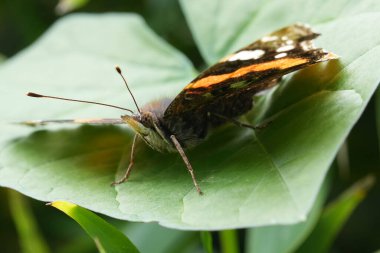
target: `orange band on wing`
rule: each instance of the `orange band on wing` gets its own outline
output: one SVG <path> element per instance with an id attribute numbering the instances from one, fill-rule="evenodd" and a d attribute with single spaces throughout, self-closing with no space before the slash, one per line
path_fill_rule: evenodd
<path id="1" fill-rule="evenodd" d="M 232 78 L 240 77 L 252 72 L 256 72 L 268 70 L 273 69 L 287 69 L 299 65 L 303 64 L 308 62 L 310 60 L 303 58 L 285 58 L 283 59 L 274 60 L 272 61 L 263 63 L 255 64 L 240 68 L 233 72 L 225 74 L 209 76 L 201 79 L 193 83 L 188 84 L 185 89 L 205 88 L 217 84 L 226 80 Z"/>

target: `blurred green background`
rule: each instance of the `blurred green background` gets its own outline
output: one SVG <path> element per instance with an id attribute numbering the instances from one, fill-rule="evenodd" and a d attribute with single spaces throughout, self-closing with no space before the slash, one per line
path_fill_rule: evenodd
<path id="1" fill-rule="evenodd" d="M 178 1 L 174 0 L 163 0 L 159 1 L 149 0 L 134 1 L 112 0 L 105 1 L 99 0 L 68 0 L 63 1 L 41 0 L 32 0 L 28 1 L 20 0 L 0 0 L 0 53 L 6 57 L 10 57 L 19 51 L 32 43 L 57 19 L 69 13 L 80 12 L 96 13 L 113 12 L 130 12 L 137 13 L 143 16 L 145 20 L 153 30 L 171 44 L 187 54 L 197 64 L 201 64 L 201 58 L 194 44 L 190 32 L 180 8 Z"/>
<path id="2" fill-rule="evenodd" d="M 0 0 L 0 61 L 10 58 L 32 43 L 56 20 L 67 13 L 80 12 L 102 13 L 107 12 L 133 12 L 142 15 L 150 27 L 165 40 L 183 52 L 193 61 L 194 65 L 200 69 L 205 65 L 194 42 L 177 0 L 144 0 L 140 1 L 94 0 L 61 1 L 41 0 Z M 36 223 L 30 225 L 40 232 L 32 231 L 35 236 L 41 236 L 46 242 L 50 252 L 95 252 L 96 248 L 92 241 L 75 222 L 53 208 L 47 207 L 42 203 L 22 196 L 9 189 L 0 188 L 0 242 L 1 252 L 33 252 L 23 248 L 19 231 L 23 219 L 32 220 Z M 376 118 L 380 118 L 380 113 L 376 110 L 380 104 L 373 98 L 361 118 L 352 131 L 336 162 L 339 169 L 331 171 L 333 184 L 328 199 L 332 200 L 355 182 L 369 174 L 375 175 L 378 179 L 380 163 L 378 138 L 373 137 L 378 135 Z M 354 212 L 339 234 L 332 247 L 331 252 L 371 252 L 380 249 L 380 186 L 376 183 L 364 200 Z M 162 228 L 154 224 L 131 224 L 111 219 L 106 219 L 126 233 L 142 252 L 203 252 L 199 233 L 179 231 Z M 245 230 L 238 230 L 240 247 L 243 253 Z M 21 207 L 31 215 L 30 219 L 21 217 L 17 210 Z M 213 232 L 215 248 L 218 252 L 218 233 Z"/>

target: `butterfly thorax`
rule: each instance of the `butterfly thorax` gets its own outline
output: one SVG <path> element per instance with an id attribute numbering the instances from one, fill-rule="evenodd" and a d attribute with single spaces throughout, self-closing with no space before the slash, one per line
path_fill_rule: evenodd
<path id="1" fill-rule="evenodd" d="M 161 99 L 148 104 L 142 108 L 140 114 L 122 116 L 122 120 L 130 126 L 149 146 L 158 151 L 163 152 L 176 152 L 176 149 L 170 138 L 171 135 L 175 135 L 183 148 L 191 148 L 203 141 L 207 134 L 209 126 L 208 117 L 206 113 L 199 113 L 197 116 L 184 114 L 180 117 L 174 116 L 172 117 L 165 114 L 167 108 L 172 100 L 168 99 Z"/>

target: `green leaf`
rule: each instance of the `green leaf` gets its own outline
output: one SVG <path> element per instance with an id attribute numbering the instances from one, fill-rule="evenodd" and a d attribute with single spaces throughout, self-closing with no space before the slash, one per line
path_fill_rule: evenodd
<path id="1" fill-rule="evenodd" d="M 184 229 L 210 230 L 281 224 L 291 224 L 304 220 L 313 204 L 326 173 L 339 147 L 364 109 L 379 82 L 380 35 L 373 24 L 380 22 L 380 16 L 375 3 L 364 8 L 365 3 L 348 2 L 345 9 L 359 10 L 348 15 L 328 13 L 330 0 L 320 8 L 308 8 L 309 12 L 316 11 L 315 16 L 292 12 L 295 1 L 266 1 L 257 16 L 235 14 L 249 8 L 234 1 L 221 1 L 220 8 L 227 11 L 218 11 L 218 21 L 234 23 L 241 19 L 242 26 L 251 29 L 229 29 L 217 34 L 220 40 L 214 40 L 215 45 L 222 43 L 222 49 L 211 53 L 210 59 L 253 40 L 277 27 L 286 25 L 296 20 L 309 21 L 322 36 L 316 43 L 342 56 L 338 61 L 309 68 L 287 78 L 281 86 L 260 101 L 252 112 L 259 118 L 273 118 L 273 123 L 258 133 L 228 125 L 216 130 L 205 143 L 187 152 L 205 195 L 198 196 L 179 154 L 161 154 L 151 150 L 140 142 L 136 151 L 136 163 L 129 182 L 110 188 L 110 183 L 121 176 L 128 164 L 132 133 L 125 127 L 80 127 L 56 126 L 40 131 L 9 124 L 9 122 L 31 119 L 60 119 L 78 117 L 120 117 L 118 112 L 96 106 L 64 103 L 57 101 L 35 101 L 22 95 L 29 91 L 92 100 L 126 106 L 134 109 L 131 99 L 113 69 L 114 63 L 128 68 L 127 77 L 139 105 L 163 96 L 174 97 L 194 76 L 194 70 L 186 58 L 154 35 L 137 16 L 119 14 L 70 16 L 63 19 L 30 48 L 0 66 L 0 82 L 7 84 L 0 87 L 4 98 L 1 110 L 2 119 L 0 141 L 0 185 L 11 187 L 40 200 L 49 201 L 64 199 L 90 209 L 116 218 L 138 221 L 156 221 L 165 226 Z M 201 17 L 215 1 L 211 0 L 196 9 L 192 1 L 182 2 L 191 27 L 210 26 Z M 308 6 L 317 6 L 321 1 L 309 0 Z M 204 40 L 197 38 L 200 48 Z"/>
<path id="2" fill-rule="evenodd" d="M 259 253 L 263 252 L 268 253 L 279 253 L 294 252 L 309 235 L 315 226 L 320 216 L 329 188 L 329 180 L 327 180 L 322 187 L 312 208 L 306 220 L 297 224 L 289 225 L 280 225 L 261 227 L 250 229 L 247 232 L 247 253 Z"/>
<path id="3" fill-rule="evenodd" d="M 37 223 L 30 206 L 26 198 L 22 195 L 17 192 L 12 190 L 8 190 L 9 205 L 11 212 L 12 217 L 16 227 L 18 233 L 21 250 L 21 252 L 26 253 L 45 253 L 49 252 L 48 246 L 40 232 Z"/>
<path id="4" fill-rule="evenodd" d="M 316 226 L 308 238 L 296 252 L 327 252 L 329 249 L 331 244 L 342 227 L 351 215 L 355 209 L 362 201 L 371 187 L 372 187 L 375 181 L 375 178 L 372 174 L 359 181 L 354 185 L 343 193 L 339 198 L 330 204 L 323 212 Z"/>
<path id="5" fill-rule="evenodd" d="M 139 252 L 126 236 L 104 220 L 99 217 L 93 213 L 83 208 L 65 201 L 56 201 L 50 204 L 60 210 L 69 216 L 77 222 L 95 242 L 99 252 L 105 253 L 110 252 L 110 253 L 125 252 Z"/>

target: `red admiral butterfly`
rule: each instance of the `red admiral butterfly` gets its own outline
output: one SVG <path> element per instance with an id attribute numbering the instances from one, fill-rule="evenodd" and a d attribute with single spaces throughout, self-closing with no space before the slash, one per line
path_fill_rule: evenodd
<path id="1" fill-rule="evenodd" d="M 131 115 L 124 115 L 119 119 L 89 119 L 28 121 L 24 123 L 33 125 L 51 123 L 119 124 L 128 124 L 136 133 L 133 140 L 130 163 L 123 178 L 113 183 L 115 185 L 127 181 L 134 163 L 134 154 L 136 141 L 139 137 L 152 148 L 158 151 L 179 152 L 192 178 L 195 187 L 199 194 L 203 193 L 198 184 L 192 167 L 184 151 L 196 145 L 205 139 L 210 129 L 229 121 L 243 127 L 255 129 L 259 127 L 239 122 L 236 118 L 246 113 L 252 109 L 254 95 L 279 83 L 282 76 L 289 73 L 320 62 L 338 58 L 335 54 L 315 47 L 311 41 L 320 35 L 312 31 L 310 27 L 302 24 L 296 24 L 276 31 L 224 58 L 203 72 L 190 83 L 172 100 L 164 99 L 151 103 L 140 109 L 135 100 L 119 67 L 115 67 L 123 79 L 135 103 L 138 113 L 134 113 L 128 109 L 101 103 L 42 95 L 34 93 L 27 93 L 30 97 L 50 98 L 103 105 L 129 111 Z"/>

